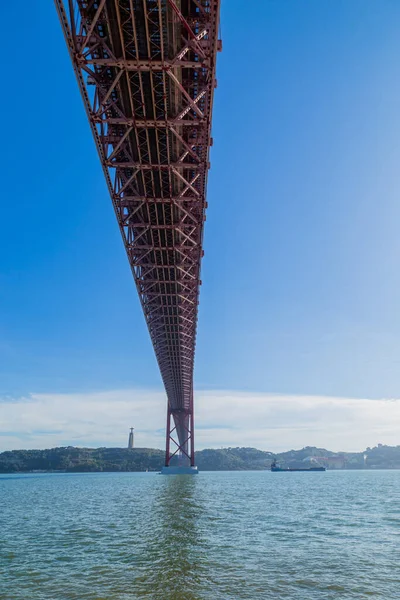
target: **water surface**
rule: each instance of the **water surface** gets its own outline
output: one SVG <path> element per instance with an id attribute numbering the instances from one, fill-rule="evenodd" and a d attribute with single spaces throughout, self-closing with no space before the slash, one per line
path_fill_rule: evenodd
<path id="1" fill-rule="evenodd" d="M 398 600 L 400 596 L 400 471 L 342 471 L 318 473 L 225 472 L 175 477 L 161 476 L 152 473 L 0 475 L 0 600 L 121 600 L 145 598 L 157 600 L 265 600 L 272 599 L 315 600 L 372 599 Z"/>

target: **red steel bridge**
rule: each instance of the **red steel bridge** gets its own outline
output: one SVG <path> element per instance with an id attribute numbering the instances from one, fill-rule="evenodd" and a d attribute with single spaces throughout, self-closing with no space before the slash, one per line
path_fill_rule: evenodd
<path id="1" fill-rule="evenodd" d="M 206 190 L 211 139 L 211 120 L 214 90 L 216 86 L 216 53 L 222 46 L 218 37 L 220 0 L 55 0 L 56 6 L 105 176 L 168 398 L 166 442 L 166 468 L 175 454 L 194 467 L 193 375 L 199 296 L 203 230 L 206 206 Z"/>

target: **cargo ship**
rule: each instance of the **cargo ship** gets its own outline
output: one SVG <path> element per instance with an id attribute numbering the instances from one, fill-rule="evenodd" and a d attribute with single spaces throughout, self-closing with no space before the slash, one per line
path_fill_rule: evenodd
<path id="1" fill-rule="evenodd" d="M 271 471 L 274 472 L 317 472 L 326 471 L 326 468 L 322 466 L 313 467 L 305 468 L 288 468 L 290 467 L 285 468 L 279 467 L 276 462 L 276 460 L 274 460 L 271 464 Z"/>

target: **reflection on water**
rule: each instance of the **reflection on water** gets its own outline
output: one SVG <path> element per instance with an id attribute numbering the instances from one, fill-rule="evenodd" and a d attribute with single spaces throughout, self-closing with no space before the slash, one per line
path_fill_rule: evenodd
<path id="1" fill-rule="evenodd" d="M 203 573 L 206 569 L 207 560 L 199 522 L 203 511 L 198 483 L 199 477 L 187 476 L 164 476 L 155 496 L 151 508 L 153 518 L 144 552 L 140 559 L 140 572 L 134 582 L 134 588 L 140 597 L 145 596 L 158 600 L 199 600 L 200 596 L 196 594 Z"/>
<path id="2" fill-rule="evenodd" d="M 161 476 L 150 473 L 137 473 L 4 477 L 0 475 L 0 600 L 232 600 L 357 600 L 373 596 L 374 600 L 398 600 L 400 586 L 398 560 L 400 524 L 400 472 L 340 471 L 320 474 L 227 473 L 202 473 L 197 476 Z"/>

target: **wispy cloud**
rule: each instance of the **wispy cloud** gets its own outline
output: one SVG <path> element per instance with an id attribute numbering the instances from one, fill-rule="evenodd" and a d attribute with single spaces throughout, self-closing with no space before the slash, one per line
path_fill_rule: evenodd
<path id="1" fill-rule="evenodd" d="M 376 443 L 399 444 L 400 440 L 398 432 L 400 420 L 400 399 L 378 400 L 309 396 L 293 396 L 249 393 L 230 391 L 201 391 L 196 394 L 196 448 L 230 446 L 249 446 L 278 451 L 310 445 L 322 446 L 335 450 L 361 450 Z M 0 450 L 16 448 L 41 448 L 62 445 L 103 446 L 126 446 L 129 428 L 134 425 L 136 432 L 136 445 L 162 448 L 164 444 L 164 431 L 166 408 L 165 395 L 160 391 L 116 390 L 106 392 L 66 394 L 32 394 L 28 397 L 14 398 L 0 398 Z"/>

